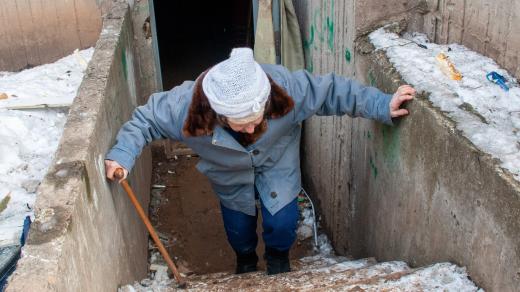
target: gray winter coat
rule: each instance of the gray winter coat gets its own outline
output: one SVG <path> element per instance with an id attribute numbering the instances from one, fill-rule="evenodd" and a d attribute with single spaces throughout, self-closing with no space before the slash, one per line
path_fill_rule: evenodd
<path id="1" fill-rule="evenodd" d="M 303 70 L 292 72 L 281 66 L 275 65 L 262 65 L 263 70 L 272 78 L 272 87 L 286 94 L 280 94 L 293 101 L 293 107 L 281 117 L 274 115 L 267 118 L 267 131 L 255 142 L 245 148 L 227 131 L 218 124 L 212 125 L 210 130 L 198 135 L 187 135 L 185 123 L 191 123 L 197 120 L 197 107 L 191 104 L 205 98 L 200 85 L 200 78 L 195 82 L 185 82 L 169 91 L 153 94 L 146 104 L 137 108 L 128 122 L 124 124 L 117 136 L 117 144 L 106 154 L 106 159 L 115 160 L 128 170 L 132 168 L 136 158 L 146 144 L 157 139 L 171 139 L 185 143 L 201 157 L 197 169 L 208 177 L 214 190 L 225 207 L 251 215 L 255 215 L 255 185 L 263 203 L 270 213 L 274 214 L 294 199 L 301 189 L 300 156 L 300 141 L 302 122 L 314 115 L 345 115 L 374 119 L 387 124 L 392 124 L 389 106 L 391 95 L 384 94 L 376 88 L 363 86 L 355 81 L 333 74 L 314 76 Z"/>

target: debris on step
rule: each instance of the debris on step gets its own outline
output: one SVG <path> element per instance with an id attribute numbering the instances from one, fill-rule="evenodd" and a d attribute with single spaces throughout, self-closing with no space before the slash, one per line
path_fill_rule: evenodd
<path id="1" fill-rule="evenodd" d="M 155 273 L 155 275 L 154 279 L 161 281 L 167 280 L 169 279 L 168 274 L 168 266 L 164 265 L 155 264 L 151 264 L 149 270 Z"/>
<path id="2" fill-rule="evenodd" d="M 151 254 L 150 259 L 149 274 L 148 278 L 142 280 L 131 285 L 126 285 L 119 288 L 117 292 L 151 292 L 168 291 L 169 288 L 175 286 L 175 280 L 170 277 L 168 266 L 167 266 L 159 252 L 152 250 L 152 244 L 149 244 L 150 254 Z"/>

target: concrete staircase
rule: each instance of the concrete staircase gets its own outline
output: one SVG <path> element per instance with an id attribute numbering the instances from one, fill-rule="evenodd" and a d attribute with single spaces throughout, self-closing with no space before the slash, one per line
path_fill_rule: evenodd
<path id="1" fill-rule="evenodd" d="M 348 260 L 342 257 L 333 257 L 315 256 L 301 259 L 292 263 L 293 272 L 271 276 L 266 276 L 264 271 L 239 275 L 227 273 L 219 273 L 204 275 L 195 275 L 188 277 L 188 285 L 187 290 L 171 288 L 163 291 L 332 291 L 467 291 L 480 291 L 467 276 L 465 269 L 449 263 L 442 263 L 422 268 L 411 269 L 405 262 L 395 261 L 379 263 L 372 258 L 357 260 Z"/>

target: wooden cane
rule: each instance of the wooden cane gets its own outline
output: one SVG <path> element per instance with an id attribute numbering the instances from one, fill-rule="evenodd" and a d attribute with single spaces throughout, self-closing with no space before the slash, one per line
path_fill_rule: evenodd
<path id="1" fill-rule="evenodd" d="M 127 180 L 122 178 L 124 178 L 124 170 L 121 168 L 117 168 L 114 173 L 115 178 L 119 180 L 121 185 L 126 192 L 131 201 L 135 208 L 138 214 L 142 220 L 151 236 L 158 248 L 161 254 L 167 263 L 173 274 L 180 288 L 186 287 L 186 283 L 184 279 L 178 271 L 176 266 L 170 257 L 167 251 L 158 236 L 146 215 L 140 204 L 137 200 L 135 195 L 132 189 L 129 185 Z"/>

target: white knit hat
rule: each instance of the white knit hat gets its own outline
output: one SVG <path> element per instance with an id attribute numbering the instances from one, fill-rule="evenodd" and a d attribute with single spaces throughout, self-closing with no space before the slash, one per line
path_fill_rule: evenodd
<path id="1" fill-rule="evenodd" d="M 203 90 L 206 95 L 213 110 L 219 114 L 229 118 L 233 123 L 247 123 L 258 119 L 263 113 L 270 92 L 271 86 L 266 74 L 260 66 L 254 59 L 253 52 L 250 48 L 236 48 L 232 50 L 229 58 L 219 63 L 210 69 L 203 79 L 202 84 Z"/>

